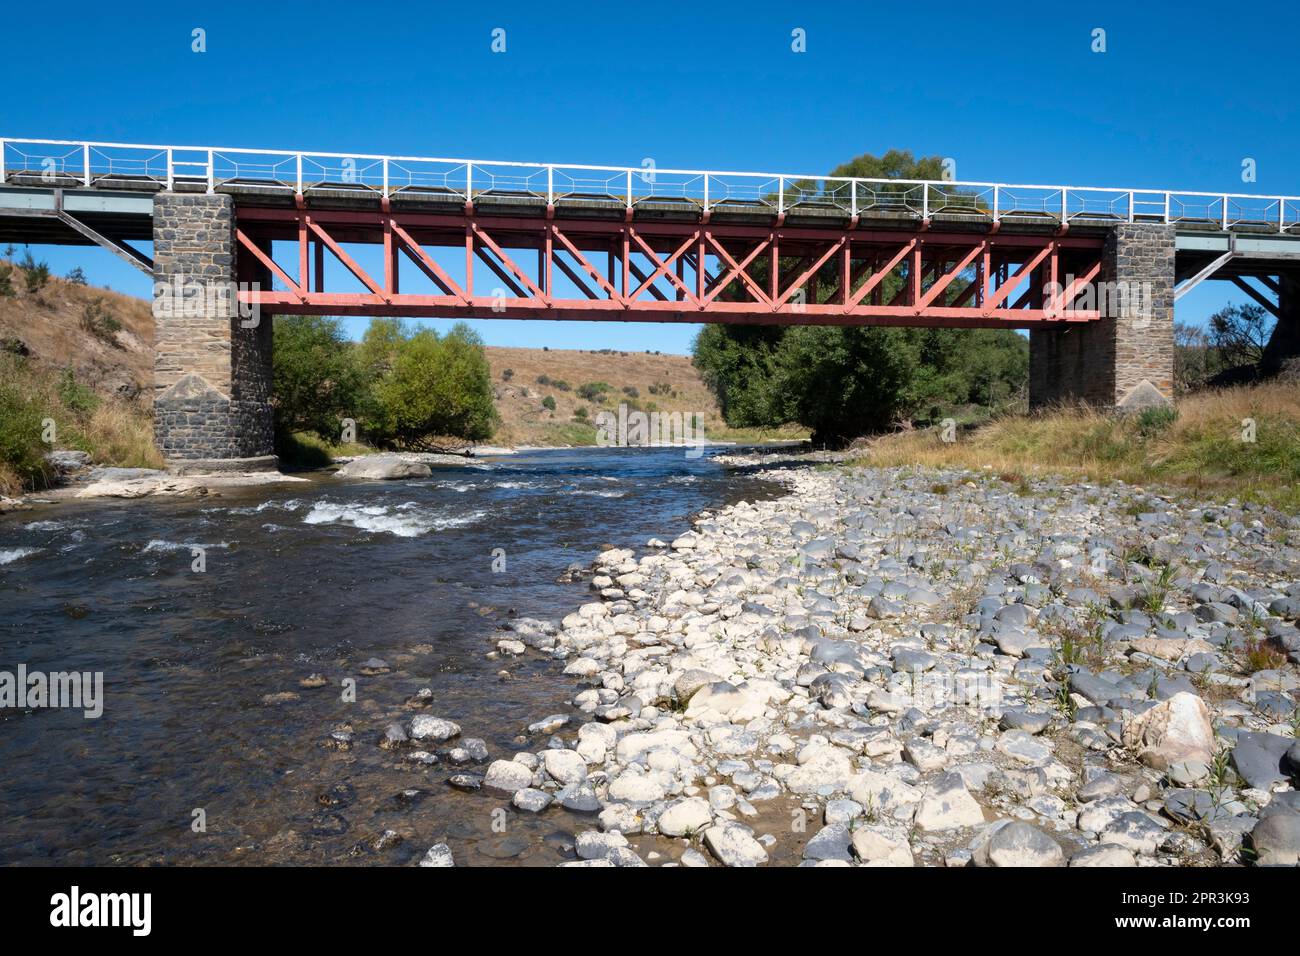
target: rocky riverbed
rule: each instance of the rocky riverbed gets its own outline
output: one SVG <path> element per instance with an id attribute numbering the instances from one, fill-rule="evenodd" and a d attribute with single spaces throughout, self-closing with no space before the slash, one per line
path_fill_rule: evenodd
<path id="1" fill-rule="evenodd" d="M 522 814 L 585 812 L 590 823 L 573 837 L 574 865 L 1158 866 L 1296 864 L 1300 848 L 1300 628 L 1300 519 L 1248 505 L 1199 503 L 1129 487 L 979 474 L 778 465 L 755 457 L 735 461 L 789 487 L 787 496 L 699 515 L 688 534 L 601 554 L 588 578 L 597 598 L 557 622 L 518 617 L 489 653 L 507 666 L 521 655 L 550 655 L 579 686 L 572 702 L 581 716 L 538 714 L 514 756 L 495 754 L 448 782 Z M 388 729 L 387 745 L 408 748 L 454 747 L 462 727 L 426 714 Z M 424 865 L 454 865 L 451 847 L 431 847 Z"/>

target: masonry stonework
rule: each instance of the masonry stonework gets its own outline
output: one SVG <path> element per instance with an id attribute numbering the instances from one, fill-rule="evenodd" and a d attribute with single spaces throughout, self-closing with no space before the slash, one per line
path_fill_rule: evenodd
<path id="1" fill-rule="evenodd" d="M 1039 408 L 1055 404 L 1081 404 L 1128 410 L 1173 403 L 1173 312 L 1175 229 L 1171 224 L 1125 223 L 1114 227 L 1106 238 L 1097 301 L 1103 317 L 1098 321 L 1047 330 L 1032 330 L 1030 338 L 1030 407 Z"/>
<path id="2" fill-rule="evenodd" d="M 234 205 L 230 196 L 162 193 L 154 198 L 154 232 L 156 357 L 155 362 L 155 439 L 163 455 L 172 465 L 256 458 L 263 467 L 273 452 L 271 397 L 271 324 L 269 316 L 242 317 L 235 306 L 236 254 Z"/>

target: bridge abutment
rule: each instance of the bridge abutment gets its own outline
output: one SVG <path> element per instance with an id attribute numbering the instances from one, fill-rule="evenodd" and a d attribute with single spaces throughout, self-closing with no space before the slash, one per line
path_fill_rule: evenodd
<path id="1" fill-rule="evenodd" d="M 1106 239 L 1100 275 L 1095 290 L 1101 320 L 1055 329 L 1033 329 L 1030 334 L 1030 408 L 1037 409 L 1056 404 L 1085 404 L 1100 408 L 1131 410 L 1173 403 L 1173 338 L 1175 231 L 1171 224 L 1125 223 L 1113 228 Z"/>
<path id="2" fill-rule="evenodd" d="M 234 202 L 230 196 L 163 192 L 155 197 L 154 208 L 155 424 L 155 441 L 170 466 L 184 470 L 275 468 L 271 398 L 271 317 L 241 314 L 238 306 Z"/>

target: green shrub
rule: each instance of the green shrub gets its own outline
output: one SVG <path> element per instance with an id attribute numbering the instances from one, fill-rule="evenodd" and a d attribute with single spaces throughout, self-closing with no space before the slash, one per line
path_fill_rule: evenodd
<path id="1" fill-rule="evenodd" d="M 1139 433 L 1144 437 L 1150 437 L 1165 430 L 1177 420 L 1177 411 L 1172 407 L 1150 407 L 1142 410 L 1138 413 L 1136 422 Z"/>
<path id="2" fill-rule="evenodd" d="M 577 388 L 575 394 L 579 397 L 585 400 L 599 403 L 603 403 L 606 393 L 611 392 L 611 385 L 602 381 L 584 383 Z"/>
<path id="3" fill-rule="evenodd" d="M 80 325 L 83 330 L 109 344 L 120 347 L 115 337 L 116 333 L 121 330 L 122 326 L 102 299 L 96 299 L 86 304 L 84 308 L 80 320 Z"/>
<path id="4" fill-rule="evenodd" d="M 49 415 L 39 397 L 22 388 L 21 364 L 23 360 L 18 357 L 0 354 L 0 490 L 10 494 L 18 493 L 24 487 L 43 487 L 52 477 L 54 473 L 43 457 L 48 448 L 43 440 L 43 420 Z"/>
<path id="5" fill-rule="evenodd" d="M 93 390 L 77 381 L 73 369 L 67 368 L 61 372 L 58 385 L 58 396 L 63 405 L 70 411 L 79 416 L 89 415 L 98 407 L 100 400 Z"/>
<path id="6" fill-rule="evenodd" d="M 10 263 L 0 262 L 0 297 L 12 297 L 16 295 L 12 280 L 13 267 Z"/>
<path id="7" fill-rule="evenodd" d="M 29 251 L 22 262 L 26 291 L 30 294 L 38 294 L 46 285 L 50 277 L 50 271 L 47 263 L 43 261 L 39 263 L 35 262 Z"/>
<path id="8" fill-rule="evenodd" d="M 556 402 L 553 396 L 547 394 L 542 401 L 542 406 L 550 411 L 554 411 L 556 408 Z"/>
<path id="9" fill-rule="evenodd" d="M 382 442 L 417 448 L 438 437 L 451 437 L 476 441 L 490 438 L 498 421 L 490 383 L 490 370 L 480 338 L 466 325 L 457 324 L 444 337 L 426 328 L 409 335 L 398 348 L 390 371 L 374 383 L 374 397 L 378 413 L 375 437 Z"/>
<path id="10" fill-rule="evenodd" d="M 280 316 L 273 319 L 273 400 L 277 440 L 287 445 L 289 435 L 308 431 L 328 441 L 340 439 L 343 418 L 361 419 L 365 410 L 364 377 L 353 345 L 348 340 L 338 319 L 314 316 Z"/>
<path id="11" fill-rule="evenodd" d="M 87 280 L 83 270 L 80 266 L 76 266 L 67 275 L 66 280 L 69 284 L 81 286 L 87 285 Z"/>

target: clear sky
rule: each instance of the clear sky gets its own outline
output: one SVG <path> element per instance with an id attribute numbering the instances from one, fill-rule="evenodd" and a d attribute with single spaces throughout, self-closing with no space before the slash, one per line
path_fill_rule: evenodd
<path id="1" fill-rule="evenodd" d="M 1300 28 L 1300 3 L 1096 2 L 1061 6 L 991 3 L 805 5 L 788 3 L 470 4 L 418 3 L 137 3 L 124 5 L 82 4 L 11 4 L 4 13 L 0 63 L 0 136 L 213 145 L 621 165 L 804 172 L 825 171 L 858 154 L 897 148 L 955 159 L 957 179 L 1266 193 L 1300 195 L 1300 77 L 1289 51 Z M 688 352 L 694 326 L 496 321 L 474 323 L 488 344 Z M 33 248 L 61 274 L 80 263 L 92 283 L 148 296 L 148 278 L 96 248 Z M 1229 284 L 1208 282 L 1179 302 L 1179 320 L 1198 321 L 1229 301 L 1248 301 Z M 191 52 L 193 29 L 206 30 L 206 53 Z M 492 30 L 505 29 L 506 53 L 492 53 Z M 1242 162 L 1255 160 L 1257 181 L 1242 183 Z M 791 50 L 794 29 L 806 31 L 806 53 Z M 1105 53 L 1093 52 L 1095 29 L 1105 30 Z"/>

